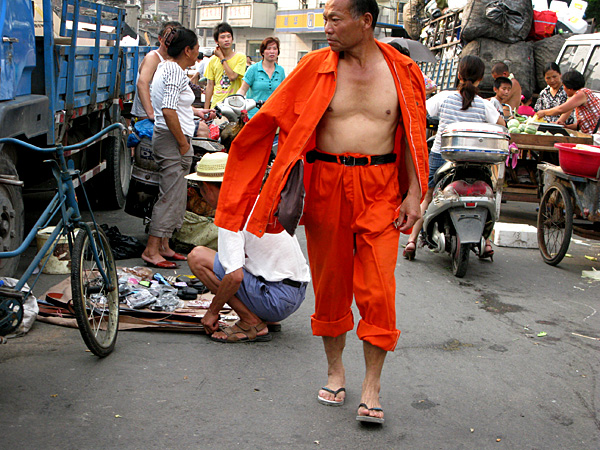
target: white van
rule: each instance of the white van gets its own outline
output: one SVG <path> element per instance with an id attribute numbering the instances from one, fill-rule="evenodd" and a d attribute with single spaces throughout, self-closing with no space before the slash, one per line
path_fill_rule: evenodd
<path id="1" fill-rule="evenodd" d="M 569 70 L 576 70 L 583 74 L 586 80 L 585 86 L 594 91 L 597 95 L 600 94 L 600 32 L 593 34 L 588 34 L 574 35 L 566 40 L 557 58 L 556 62 L 559 66 L 563 74 Z"/>

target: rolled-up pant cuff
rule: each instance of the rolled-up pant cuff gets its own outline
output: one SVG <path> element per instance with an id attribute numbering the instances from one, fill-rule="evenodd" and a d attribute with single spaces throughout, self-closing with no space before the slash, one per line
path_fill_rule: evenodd
<path id="1" fill-rule="evenodd" d="M 351 310 L 342 318 L 333 322 L 328 322 L 317 320 L 314 314 L 311 317 L 311 323 L 313 335 L 318 336 L 336 337 L 353 329 L 354 325 L 353 316 Z"/>
<path id="2" fill-rule="evenodd" d="M 400 335 L 400 330 L 387 330 L 367 323 L 363 320 L 360 320 L 357 329 L 357 336 L 362 340 L 369 342 L 369 343 L 386 351 L 394 351 L 395 348 Z"/>

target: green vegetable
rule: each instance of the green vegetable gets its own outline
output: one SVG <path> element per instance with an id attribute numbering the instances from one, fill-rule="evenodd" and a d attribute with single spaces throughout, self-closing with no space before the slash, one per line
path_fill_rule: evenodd
<path id="1" fill-rule="evenodd" d="M 541 131 L 537 131 L 536 130 L 535 135 L 545 135 L 545 133 Z"/>
<path id="2" fill-rule="evenodd" d="M 531 125 L 527 125 L 525 128 L 525 133 L 530 134 L 536 134 L 537 132 L 538 131 L 536 126 Z"/>
<path id="3" fill-rule="evenodd" d="M 561 133 L 557 133 L 553 135 L 556 136 L 562 137 L 565 136 Z"/>
<path id="4" fill-rule="evenodd" d="M 520 133 L 519 127 L 512 127 L 508 129 L 509 133 L 513 134 L 514 133 Z"/>
<path id="5" fill-rule="evenodd" d="M 520 122 L 516 119 L 510 119 L 507 124 L 507 126 L 509 129 L 514 127 L 518 127 L 520 124 Z"/>
<path id="6" fill-rule="evenodd" d="M 524 133 L 526 126 L 524 123 L 519 125 L 519 129 L 522 133 L 523 131 Z"/>

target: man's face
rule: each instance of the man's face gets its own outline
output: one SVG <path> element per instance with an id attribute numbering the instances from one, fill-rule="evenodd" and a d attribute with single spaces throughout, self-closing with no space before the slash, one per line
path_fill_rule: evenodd
<path id="1" fill-rule="evenodd" d="M 499 88 L 494 88 L 494 90 L 497 96 L 500 100 L 506 100 L 508 97 L 510 93 L 511 87 L 510 85 L 505 83 L 506 84 L 501 84 Z"/>
<path id="2" fill-rule="evenodd" d="M 203 182 L 199 182 L 198 186 L 200 193 L 205 201 L 213 208 L 215 209 L 217 208 L 218 200 L 220 189 L 214 184 L 201 181 Z"/>
<path id="3" fill-rule="evenodd" d="M 217 43 L 222 49 L 231 47 L 233 42 L 233 36 L 228 32 L 223 32 L 218 35 L 218 38 Z"/>
<path id="4" fill-rule="evenodd" d="M 324 9 L 323 15 L 325 23 L 324 28 L 328 44 L 332 50 L 338 52 L 351 49 L 361 42 L 364 36 L 363 32 L 365 25 L 365 15 L 357 19 L 353 18 L 350 9 L 350 0 L 329 0 Z"/>

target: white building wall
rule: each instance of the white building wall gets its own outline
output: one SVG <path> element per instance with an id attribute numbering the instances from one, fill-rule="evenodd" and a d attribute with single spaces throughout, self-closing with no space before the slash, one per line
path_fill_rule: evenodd
<path id="1" fill-rule="evenodd" d="M 234 38 L 236 51 L 241 52 L 248 55 L 248 41 L 260 41 L 269 36 L 274 36 L 279 38 L 281 43 L 281 52 L 278 63 L 282 66 L 288 75 L 296 66 L 300 56 L 313 50 L 313 41 L 325 41 L 325 34 L 322 32 L 300 33 L 277 33 L 273 30 L 264 28 L 256 28 L 246 27 L 242 28 L 234 27 Z M 277 11 L 286 11 L 306 9 L 318 9 L 324 7 L 326 0 L 306 0 L 306 7 L 303 9 L 301 0 L 278 0 L 277 5 Z M 393 14 L 388 10 L 383 10 L 382 6 L 390 7 L 392 4 L 391 0 L 379 3 L 385 22 L 393 22 Z M 208 35 L 204 46 L 211 47 L 215 46 L 212 36 L 212 30 L 206 33 Z M 384 35 L 377 29 L 376 33 L 379 35 Z M 256 55 L 252 55 L 256 59 Z"/>

